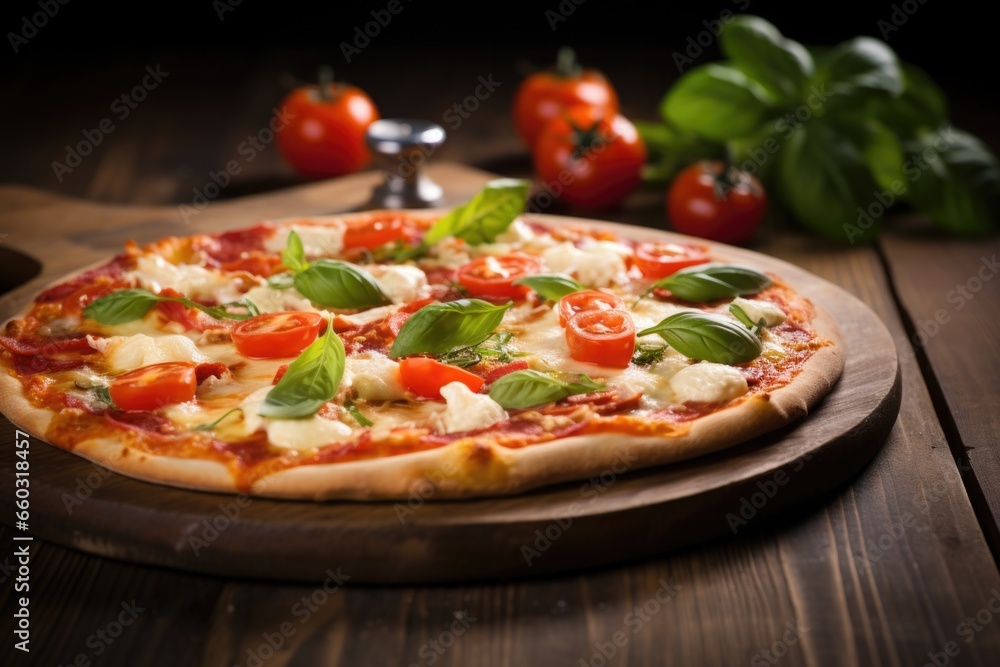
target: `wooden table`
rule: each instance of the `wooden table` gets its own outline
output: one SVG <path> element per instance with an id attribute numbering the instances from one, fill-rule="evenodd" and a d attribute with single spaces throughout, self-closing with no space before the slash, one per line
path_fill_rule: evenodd
<path id="1" fill-rule="evenodd" d="M 736 536 L 644 562 L 583 574 L 526 581 L 438 587 L 324 587 L 226 580 L 107 560 L 44 543 L 35 543 L 31 564 L 32 664 L 195 665 L 647 665 L 995 665 L 1000 657 L 1000 528 L 1000 380 L 1000 279 L 994 280 L 1000 243 L 887 233 L 875 247 L 836 247 L 785 229 L 760 241 L 753 249 L 787 259 L 845 288 L 878 312 L 896 340 L 902 369 L 903 399 L 897 425 L 874 462 L 846 487 L 771 524 L 752 522 Z M 263 126 L 282 92 L 282 74 L 316 61 L 308 54 L 272 54 L 256 59 L 211 58 L 162 60 L 170 77 L 75 170 L 58 181 L 50 165 L 107 113 L 108 103 L 154 60 L 109 63 L 84 82 L 67 75 L 51 78 L 38 89 L 39 68 L 22 68 L 2 86 L 3 98 L 27 100 L 17 112 L 19 132 L 9 134 L 0 182 L 27 184 L 69 196 L 137 205 L 190 203 L 195 188 L 236 155 L 241 140 Z M 507 119 L 517 75 L 509 57 L 486 53 L 457 62 L 440 55 L 449 73 L 431 95 L 409 77 L 406 63 L 393 79 L 378 75 L 388 58 L 372 51 L 351 75 L 367 85 L 385 115 L 436 119 L 474 88 L 477 75 L 493 71 L 503 85 L 456 129 L 436 159 L 455 160 L 497 173 L 524 175 L 530 170 Z M 262 151 L 223 192 L 224 199 L 296 184 L 272 146 Z M 11 529 L 0 527 L 4 545 L 0 557 L 0 663 L 26 664 L 22 653 L 6 659 L 12 644 L 15 566 Z M 661 88 L 649 90 L 625 57 L 605 69 L 618 82 L 626 114 L 652 118 Z M 609 220 L 662 226 L 661 192 L 640 192 Z M 113 249 L 111 239 L 73 230 L 69 220 L 64 234 L 51 247 Z M 986 111 L 970 101 L 959 112 L 996 147 Z M 24 266 L 3 255 L 0 274 L 6 282 Z M 55 101 L 73 98 L 72 113 L 59 113 Z M 11 128 L 14 110 L 2 110 Z"/>

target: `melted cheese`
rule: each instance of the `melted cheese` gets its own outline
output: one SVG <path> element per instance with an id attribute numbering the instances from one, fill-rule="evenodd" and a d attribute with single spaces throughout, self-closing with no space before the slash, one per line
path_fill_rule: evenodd
<path id="1" fill-rule="evenodd" d="M 370 352 L 347 358 L 345 372 L 342 385 L 351 386 L 360 399 L 375 401 L 389 401 L 403 399 L 407 396 L 406 390 L 401 381 L 398 363 L 382 355 Z"/>
<path id="2" fill-rule="evenodd" d="M 324 418 L 317 415 L 296 419 L 281 419 L 265 417 L 257 414 L 257 410 L 264 401 L 271 387 L 264 387 L 247 396 L 240 404 L 243 414 L 243 423 L 247 435 L 252 434 L 262 428 L 266 430 L 269 441 L 276 446 L 290 449 L 307 450 L 349 439 L 353 434 L 352 429 L 342 422 Z"/>
<path id="3" fill-rule="evenodd" d="M 701 362 L 685 368 L 674 374 L 669 383 L 674 392 L 674 398 L 677 403 L 695 402 L 706 403 L 722 403 L 746 394 L 748 390 L 747 382 L 743 375 L 733 367 L 709 362 Z"/>
<path id="4" fill-rule="evenodd" d="M 280 227 L 274 235 L 265 240 L 265 249 L 270 252 L 278 253 L 285 249 L 291 231 L 295 231 L 302 241 L 304 253 L 307 259 L 322 257 L 335 257 L 344 249 L 344 234 L 346 226 L 341 217 L 323 217 L 310 218 L 310 222 L 319 224 L 293 224 Z"/>
<path id="5" fill-rule="evenodd" d="M 549 271 L 560 273 L 572 273 L 583 284 L 590 287 L 598 288 L 625 284 L 628 280 L 625 263 L 621 252 L 604 244 L 596 243 L 585 249 L 578 248 L 568 241 L 545 250 L 542 254 L 542 260 Z"/>
<path id="6" fill-rule="evenodd" d="M 229 303 L 241 300 L 244 294 L 238 289 L 240 282 L 227 275 L 192 264 L 174 265 L 159 255 L 151 254 L 144 254 L 138 257 L 136 268 L 131 273 L 139 286 L 156 293 L 166 288 L 171 288 L 192 299 L 203 301 L 213 301 L 217 303 Z"/>
<path id="7" fill-rule="evenodd" d="M 372 276 L 385 296 L 392 302 L 397 304 L 411 302 L 422 298 L 427 284 L 426 274 L 419 267 L 408 265 L 380 265 L 372 267 L 365 267 Z"/>
<path id="8" fill-rule="evenodd" d="M 470 431 L 488 427 L 496 423 L 506 420 L 508 416 L 504 408 L 487 395 L 475 394 L 465 385 L 459 382 L 453 382 L 441 388 L 441 393 L 447 402 L 445 408 L 431 415 L 431 422 L 435 430 L 440 433 L 454 433 Z"/>
<path id="9" fill-rule="evenodd" d="M 182 335 L 168 335 L 153 337 L 142 334 L 128 336 L 114 336 L 107 338 L 96 338 L 89 335 L 87 340 L 91 347 L 99 351 L 104 355 L 109 366 L 114 371 L 123 372 L 154 364 L 170 362 L 190 362 L 201 363 L 209 361 L 209 357 L 201 353 L 190 339 Z"/>
<path id="10" fill-rule="evenodd" d="M 786 318 L 784 311 L 774 304 L 766 301 L 746 299 L 741 297 L 737 297 L 731 302 L 735 305 L 741 308 L 754 323 L 756 323 L 763 319 L 766 327 L 773 327 L 782 324 Z"/>

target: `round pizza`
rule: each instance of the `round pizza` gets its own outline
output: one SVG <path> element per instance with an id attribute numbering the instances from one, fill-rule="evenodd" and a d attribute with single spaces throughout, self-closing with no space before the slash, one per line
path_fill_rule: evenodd
<path id="1" fill-rule="evenodd" d="M 529 185 L 521 180 L 494 180 L 467 204 L 449 212 L 379 211 L 265 221 L 231 232 L 162 238 L 142 247 L 130 242 L 120 255 L 47 288 L 5 325 L 0 338 L 0 407 L 13 422 L 59 447 L 133 478 L 193 489 L 301 499 L 395 499 L 433 483 L 436 499 L 504 495 L 551 484 L 665 464 L 730 447 L 799 419 L 834 386 L 843 369 L 844 351 L 836 322 L 778 274 L 726 258 L 726 249 L 651 230 L 608 224 L 568 224 L 556 218 L 523 213 Z"/>

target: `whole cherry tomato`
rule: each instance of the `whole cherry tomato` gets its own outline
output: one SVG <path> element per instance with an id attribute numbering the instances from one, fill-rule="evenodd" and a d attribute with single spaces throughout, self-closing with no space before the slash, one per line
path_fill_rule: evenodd
<path id="1" fill-rule="evenodd" d="M 324 325 L 324 319 L 317 313 L 292 311 L 289 312 L 266 313 L 238 322 L 231 331 L 231 335 L 238 352 L 242 355 L 251 358 L 272 358 L 295 357 L 313 342 L 318 336 Z"/>
<path id="2" fill-rule="evenodd" d="M 545 188 L 567 203 L 581 208 L 602 209 L 611 207 L 619 203 L 638 186 L 641 180 L 641 171 L 646 159 L 646 147 L 633 124 L 621 115 L 604 116 L 601 111 L 583 107 L 575 107 L 552 119 L 545 127 L 534 148 L 534 165 Z"/>
<path id="3" fill-rule="evenodd" d="M 287 125 L 275 132 L 278 148 L 288 163 L 303 176 L 316 179 L 334 177 L 360 170 L 368 164 L 371 156 L 366 144 L 366 130 L 372 122 L 379 119 L 379 112 L 370 98 L 358 88 L 345 84 L 332 82 L 332 73 L 325 68 L 320 71 L 320 85 L 303 86 L 294 90 L 283 100 L 279 117 L 288 118 Z"/>
<path id="4" fill-rule="evenodd" d="M 538 72 L 527 77 L 520 86 L 516 94 L 514 104 L 514 120 L 518 132 L 528 147 L 533 147 L 545 124 L 551 119 L 567 108 L 580 105 L 598 109 L 611 116 L 619 111 L 618 97 L 615 90 L 602 74 L 594 70 L 582 69 L 576 62 L 573 50 L 565 48 L 560 50 L 555 71 Z"/>
<path id="5" fill-rule="evenodd" d="M 511 254 L 498 257 L 490 256 L 479 257 L 459 267 L 457 274 L 457 282 L 474 297 L 498 299 L 523 299 L 530 291 L 529 287 L 512 284 L 519 279 L 540 272 L 541 265 L 538 259 L 529 255 Z"/>
<path id="6" fill-rule="evenodd" d="M 746 242 L 760 226 L 766 211 L 767 203 L 765 192 L 759 180 L 752 175 L 732 167 L 725 171 L 722 162 L 699 162 L 686 168 L 675 178 L 668 192 L 666 202 L 667 213 L 675 229 L 679 232 L 729 244 L 741 244 Z"/>
<path id="7" fill-rule="evenodd" d="M 194 398 L 197 386 L 196 364 L 188 362 L 167 362 L 143 367 L 129 372 L 115 378 L 109 383 L 109 393 L 112 399 L 119 408 L 126 411 L 151 411 L 166 405 L 189 401 Z"/>

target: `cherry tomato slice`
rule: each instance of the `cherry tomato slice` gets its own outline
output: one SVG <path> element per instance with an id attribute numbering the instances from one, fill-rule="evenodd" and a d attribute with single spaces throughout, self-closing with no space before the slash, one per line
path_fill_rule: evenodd
<path id="1" fill-rule="evenodd" d="M 579 312 L 595 310 L 601 311 L 624 310 L 625 304 L 621 298 L 613 294 L 596 290 L 585 290 L 567 295 L 561 298 L 558 304 L 558 313 L 560 326 L 565 327 L 570 319 Z"/>
<path id="2" fill-rule="evenodd" d="M 609 367 L 626 368 L 630 362 L 634 352 L 636 337 L 635 326 L 628 312 L 621 310 L 591 310 L 577 313 L 569 321 L 565 334 L 570 356 L 577 361 L 587 362 Z"/>
<path id="3" fill-rule="evenodd" d="M 428 357 L 412 357 L 403 359 L 399 363 L 401 381 L 408 390 L 420 397 L 431 399 L 442 399 L 440 389 L 453 382 L 459 382 L 465 385 L 474 393 L 478 392 L 485 383 L 484 379 L 472 373 L 458 367 L 442 363 Z"/>
<path id="4" fill-rule="evenodd" d="M 640 243 L 635 246 L 633 262 L 645 278 L 658 279 L 666 277 L 681 269 L 710 261 L 707 247 L 689 244 L 663 243 Z"/>
<path id="5" fill-rule="evenodd" d="M 151 411 L 166 405 L 189 401 L 194 398 L 197 386 L 196 364 L 187 362 L 168 362 L 143 367 L 121 375 L 110 382 L 109 391 L 111 398 L 118 407 L 127 411 Z"/>
<path id="6" fill-rule="evenodd" d="M 490 256 L 480 257 L 459 267 L 456 281 L 474 297 L 497 299 L 515 299 L 524 298 L 531 290 L 525 286 L 513 285 L 513 282 L 525 276 L 537 273 L 541 270 L 540 262 L 537 258 L 525 255 L 512 254 L 498 257 Z"/>
<path id="7" fill-rule="evenodd" d="M 411 233 L 410 225 L 401 217 L 373 217 L 369 219 L 349 223 L 345 231 L 343 242 L 345 248 L 364 248 L 373 249 L 381 246 L 407 237 Z"/>
<path id="8" fill-rule="evenodd" d="M 325 323 L 323 319 L 318 313 L 296 312 L 279 312 L 259 315 L 239 322 L 230 331 L 238 352 L 244 356 L 257 359 L 291 357 L 296 356 L 316 339 Z"/>

